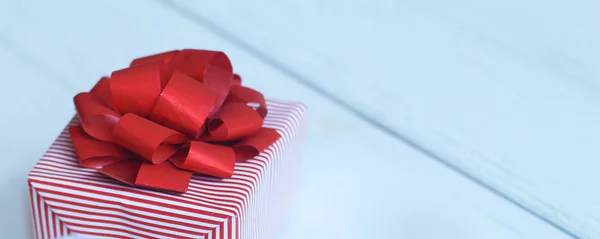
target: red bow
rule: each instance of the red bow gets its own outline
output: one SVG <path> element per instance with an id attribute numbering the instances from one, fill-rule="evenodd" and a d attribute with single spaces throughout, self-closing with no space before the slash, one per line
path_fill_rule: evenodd
<path id="1" fill-rule="evenodd" d="M 89 93 L 80 93 L 73 98 L 82 126 L 72 126 L 69 131 L 81 165 L 90 168 L 96 168 L 99 172 L 130 185 L 181 192 L 186 192 L 192 172 L 228 179 L 233 174 L 235 162 L 244 161 L 257 155 L 281 137 L 274 129 L 261 127 L 267 112 L 264 96 L 255 90 L 241 86 L 240 77 L 233 74 L 231 63 L 225 53 L 202 50 L 182 50 L 162 53 L 137 59 L 127 68 L 113 72 L 110 78 L 103 77 Z"/>

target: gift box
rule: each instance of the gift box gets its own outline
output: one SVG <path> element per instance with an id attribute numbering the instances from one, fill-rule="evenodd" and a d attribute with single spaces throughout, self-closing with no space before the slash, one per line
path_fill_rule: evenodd
<path id="1" fill-rule="evenodd" d="M 35 238 L 56 238 L 73 234 L 88 238 L 208 238 L 215 239 L 266 238 L 271 237 L 293 199 L 300 182 L 304 116 L 306 108 L 302 103 L 271 100 L 265 100 L 259 92 L 242 86 L 240 77 L 234 74 L 228 58 L 221 52 L 198 50 L 179 50 L 135 59 L 130 66 L 101 79 L 90 92 L 78 94 L 74 99 L 77 114 L 28 175 Z"/>

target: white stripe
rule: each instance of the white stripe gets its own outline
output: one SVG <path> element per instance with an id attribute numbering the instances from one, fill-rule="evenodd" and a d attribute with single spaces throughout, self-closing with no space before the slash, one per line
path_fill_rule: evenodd
<path id="1" fill-rule="evenodd" d="M 88 235 L 84 232 L 93 233 L 100 233 L 104 235 L 113 235 L 131 238 L 136 239 L 145 239 L 145 238 L 132 235 L 132 234 L 116 231 L 101 229 L 90 228 L 78 226 L 71 225 L 70 227 L 74 230 L 82 231 L 82 233 L 78 233 L 78 235 L 85 235 L 85 239 L 86 238 L 90 236 L 94 236 L 95 235 Z M 95 236 L 97 238 L 101 238 L 105 239 L 108 237 L 101 237 Z"/>
<path id="2" fill-rule="evenodd" d="M 53 216 L 56 223 L 55 224 L 54 229 L 58 237 L 62 237 L 64 235 L 60 232 L 62 225 L 61 227 L 62 222 L 59 218 L 57 214 L 55 213 L 53 213 Z"/>
<path id="3" fill-rule="evenodd" d="M 225 179 L 218 182 L 200 177 L 194 177 L 190 183 L 191 191 L 181 196 L 172 196 L 192 203 L 211 206 L 235 211 L 239 217 L 226 212 L 221 214 L 228 215 L 231 220 L 231 224 L 225 219 L 223 228 L 215 228 L 215 232 L 231 230 L 234 237 L 239 233 L 243 233 L 238 236 L 258 236 L 263 237 L 271 234 L 275 225 L 279 220 L 279 214 L 287 203 L 288 191 L 296 191 L 289 187 L 298 185 L 288 183 L 300 180 L 294 175 L 299 173 L 297 165 L 300 158 L 295 154 L 302 137 L 298 137 L 300 125 L 304 125 L 306 106 L 302 105 L 275 101 L 270 100 L 267 106 L 270 113 L 265 120 L 265 127 L 269 126 L 275 128 L 282 137 L 256 158 L 243 163 L 236 163 L 236 170 L 245 170 L 250 172 L 238 172 L 230 179 Z M 68 134 L 68 128 L 65 129 L 58 139 L 65 142 L 55 142 L 43 159 L 45 165 L 36 166 L 32 174 L 42 177 L 57 178 L 56 174 L 68 177 L 72 175 L 99 185 L 117 186 L 108 182 L 102 182 L 102 178 L 92 169 L 80 168 Z M 249 234 L 243 231 L 236 232 L 237 221 L 246 223 L 240 224 L 241 228 L 254 229 L 259 230 Z M 58 188 L 62 192 L 66 191 L 82 194 L 76 190 L 61 189 L 57 187 L 49 186 L 48 188 Z M 137 198 L 154 201 L 157 199 L 149 196 L 141 196 Z M 114 201 L 114 197 L 101 195 L 105 200 Z M 59 198 L 64 196 L 42 193 L 41 196 L 54 196 Z M 232 191 L 229 193 L 215 192 L 211 190 L 225 190 Z M 86 205 L 103 204 L 90 200 Z M 78 124 L 79 119 L 73 118 L 71 125 Z M 85 185 L 82 188 L 97 189 L 97 187 Z M 76 186 L 81 184 L 67 182 L 66 185 Z M 169 203 L 159 198 L 160 202 L 179 205 L 182 203 Z M 204 193 L 213 193 L 220 196 L 209 196 Z M 207 207 L 204 211 L 218 211 Z M 169 194 L 162 194 L 158 193 L 154 194 L 171 197 Z M 225 203 L 220 200 L 225 199 L 233 201 Z M 122 193 L 117 190 L 108 190 L 114 193 Z M 170 213 L 180 211 L 167 209 Z M 114 205 L 108 204 L 109 208 L 115 208 Z M 256 228 L 246 228 L 251 224 Z M 46 172 L 51 175 L 40 176 Z M 146 215 L 150 213 L 143 212 L 139 214 Z M 127 215 L 138 220 L 143 221 L 133 216 Z M 173 221 L 181 221 L 186 219 L 177 219 Z M 85 195 L 96 195 L 91 192 Z M 251 219 L 259 220 L 250 223 Z M 141 203 L 144 207 L 149 205 Z M 253 215 L 249 218 L 246 214 Z M 35 219 L 40 219 L 38 214 Z M 226 189 L 223 186 L 232 187 Z M 103 187 L 100 191 L 106 191 Z M 78 201 L 86 201 L 75 198 Z"/>
<path id="4" fill-rule="evenodd" d="M 70 234 L 74 236 L 75 235 L 80 235 L 75 238 L 88 239 L 107 239 L 107 237 L 105 236 L 101 236 L 85 234 L 78 234 L 72 233 L 74 234 Z M 85 235 L 86 236 L 81 236 L 81 235 Z"/>
<path id="5" fill-rule="evenodd" d="M 244 162 L 237 163 L 236 166 L 242 168 L 246 169 L 250 169 L 261 170 L 260 168 L 263 168 L 268 164 L 266 155 L 267 156 L 266 152 L 262 152 L 256 157 L 258 158 L 249 159 Z M 239 172 L 240 174 L 244 174 L 244 172 Z M 264 150 L 269 150 L 270 148 L 270 147 L 266 149 Z M 258 164 L 260 165 L 255 165 Z"/>
<path id="6" fill-rule="evenodd" d="M 168 212 L 199 218 L 216 221 L 222 221 L 222 219 L 217 217 L 209 216 L 209 215 L 190 212 L 170 208 L 166 208 L 161 206 L 155 206 L 157 205 L 143 203 L 120 198 L 98 194 L 91 193 L 68 189 L 64 188 L 41 184 L 34 184 L 38 188 L 59 192 L 60 192 L 87 197 L 101 199 L 109 201 L 119 202 L 126 203 L 132 205 L 161 211 Z M 47 178 L 43 180 L 50 181 L 56 181 L 58 180 L 47 179 Z M 130 193 L 122 193 L 125 195 Z"/>
<path id="7" fill-rule="evenodd" d="M 198 183 L 190 184 L 189 189 L 197 190 L 199 189 L 203 189 L 224 190 L 226 186 L 227 188 L 228 186 L 227 190 L 241 194 L 240 196 L 245 196 L 245 201 L 250 195 L 253 187 L 249 186 L 245 187 L 230 183 L 226 184 L 225 183 L 221 184 L 223 186 L 219 186 L 219 183 L 210 183 L 212 184 L 201 182 L 196 182 Z M 217 192 L 215 193 L 227 195 L 233 195 L 231 194 L 223 193 L 224 192 Z M 234 195 L 238 196 L 239 195 L 237 194 L 233 194 Z M 189 191 L 188 191 L 188 193 L 193 193 Z"/>
<path id="8" fill-rule="evenodd" d="M 240 177 L 241 173 L 240 174 L 239 172 L 238 177 L 227 180 L 226 181 L 216 182 L 205 180 L 192 179 L 191 182 L 194 182 L 190 185 L 197 186 L 201 186 L 210 187 L 214 185 L 218 187 L 219 186 L 220 185 L 232 187 L 238 187 L 247 188 L 251 189 L 253 187 L 251 182 L 256 181 L 256 177 L 250 176 L 252 174 L 248 174 L 248 175 L 244 177 Z M 255 173 L 260 173 L 260 171 L 259 171 Z M 250 181 L 250 182 L 245 182 L 247 181 L 245 180 Z M 222 187 L 219 187 L 220 188 L 222 189 Z"/>
<path id="9" fill-rule="evenodd" d="M 68 155 L 64 155 L 56 152 L 49 151 L 44 154 L 45 157 L 53 157 L 63 159 L 67 161 L 73 162 L 77 162 L 78 161 L 74 156 L 70 156 L 67 154 L 72 154 L 71 152 L 67 151 L 58 151 Z M 59 150 L 55 150 L 53 151 L 57 151 Z"/>
<path id="10" fill-rule="evenodd" d="M 36 169 L 45 169 L 59 171 L 66 173 L 79 175 L 84 176 L 90 176 L 95 178 L 113 180 L 106 177 L 94 170 L 89 171 L 81 172 L 82 168 L 77 165 L 68 165 L 52 162 L 44 161 L 39 163 L 36 167 Z M 252 174 L 243 172 L 237 172 L 237 175 L 234 175 L 234 177 L 228 179 L 224 179 L 220 182 L 212 183 L 215 185 L 234 185 L 232 184 L 223 184 L 230 182 L 234 183 L 238 183 L 246 185 L 250 187 L 251 183 L 243 180 L 247 180 L 251 181 L 256 178 Z M 211 184 L 211 181 L 201 179 L 199 180 L 194 178 L 200 178 L 196 176 L 197 177 L 193 177 L 191 182 L 196 183 L 204 183 Z M 247 167 L 242 168 L 256 173 L 261 173 L 258 169 Z M 57 173 L 52 171 L 48 171 L 48 173 Z"/>
<path id="11" fill-rule="evenodd" d="M 279 127 L 273 127 L 276 128 L 282 128 L 283 130 L 284 125 L 289 125 L 286 130 L 286 133 L 294 133 L 294 131 L 289 131 L 294 128 L 295 124 L 290 118 L 295 117 L 291 114 L 283 114 L 279 115 L 276 115 L 272 116 L 262 124 L 265 125 L 279 125 Z"/>
<path id="12" fill-rule="evenodd" d="M 28 182 L 29 192 L 29 201 L 31 208 L 32 216 L 31 221 L 32 219 L 32 230 L 34 235 L 34 239 L 36 239 L 37 238 L 35 234 L 36 234 L 36 229 L 35 222 L 36 218 L 34 210 L 34 200 L 33 198 L 34 196 L 31 185 Z"/>
<path id="13" fill-rule="evenodd" d="M 69 201 L 77 203 L 108 208 L 125 211 L 152 217 L 175 221 L 202 226 L 209 227 L 214 227 L 214 224 L 207 223 L 194 220 L 185 219 L 176 217 L 139 210 L 123 207 L 116 205 L 98 202 L 66 196 L 49 193 L 41 192 L 40 195 L 47 198 L 60 200 Z M 59 202 L 52 202 L 53 204 Z"/>
<path id="14" fill-rule="evenodd" d="M 207 205 L 222 208 L 225 210 L 231 210 L 240 213 L 243 211 L 244 204 L 240 199 L 234 198 L 214 196 L 188 191 L 185 198 L 168 195 L 174 198 L 184 199 L 193 203 L 198 203 L 198 199 L 202 199 L 204 204 Z M 46 175 L 38 173 L 32 172 L 29 176 L 34 176 L 47 177 L 57 179 L 72 179 L 74 178 L 54 175 Z M 82 181 L 80 182 L 85 182 L 96 183 L 109 186 L 115 186 L 111 183 L 101 183 L 89 180 L 78 179 Z M 223 199 L 229 200 L 233 200 L 241 204 L 242 208 L 235 203 L 229 202 L 224 202 Z M 205 193 L 210 193 L 211 191 L 201 190 Z M 229 207 L 222 205 L 216 204 L 218 203 L 228 205 Z M 126 185 L 121 187 L 127 187 Z"/>
<path id="15" fill-rule="evenodd" d="M 74 210 L 79 210 L 86 211 L 94 213 L 98 213 L 114 215 L 116 217 L 123 217 L 151 224 L 161 225 L 169 227 L 178 229 L 191 231 L 199 233 L 206 233 L 208 230 L 204 230 L 171 223 L 166 222 L 162 221 L 153 220 L 141 217 L 137 217 L 121 211 L 117 211 L 84 207 L 58 202 L 49 202 L 52 206 L 63 207 Z M 59 209 L 54 209 L 58 212 L 59 212 Z M 197 225 L 199 224 L 193 223 Z"/>
<path id="16" fill-rule="evenodd" d="M 54 169 L 65 168 L 74 169 L 75 172 L 79 174 L 86 175 L 99 175 L 98 172 L 92 171 L 87 171 L 79 169 L 80 165 L 71 165 L 59 162 L 60 161 L 54 160 L 45 160 L 40 162 L 36 165 L 35 169 L 42 168 L 51 170 Z"/>
<path id="17" fill-rule="evenodd" d="M 72 142 L 66 142 L 58 141 L 59 140 L 55 141 L 52 147 L 62 148 L 62 149 L 70 151 L 74 151 L 73 147 L 72 146 Z"/>
<path id="18" fill-rule="evenodd" d="M 110 193 L 145 200 L 178 206 L 187 208 L 232 216 L 230 213 L 220 210 L 218 210 L 197 205 L 187 204 L 167 200 L 128 192 L 119 191 L 111 189 L 88 185 L 53 179 L 32 177 L 42 181 L 46 181 L 62 185 L 92 190 L 99 192 Z M 149 208 L 166 211 L 173 211 L 176 209 L 171 209 L 160 206 L 156 206 L 124 199 L 116 197 L 93 193 L 84 192 L 75 190 L 39 184 L 41 187 L 51 190 L 91 197 L 99 198 L 111 201 L 115 201 L 130 202 L 136 204 L 144 205 Z M 219 221 L 220 218 L 207 216 L 207 219 Z M 186 211 L 176 210 L 181 213 L 188 213 Z M 201 213 L 196 215 L 202 215 Z"/>
<path id="19" fill-rule="evenodd" d="M 235 170 L 237 170 L 232 176 L 231 178 L 216 179 L 214 178 L 203 176 L 197 174 L 193 175 L 191 179 L 195 183 L 214 182 L 221 183 L 236 182 L 244 184 L 251 187 L 251 183 L 257 178 L 252 173 L 260 173 L 260 169 L 256 169 L 257 166 L 245 164 L 247 165 L 242 165 L 236 166 Z M 251 172 L 249 173 L 241 172 L 242 169 Z M 246 182 L 242 180 L 250 181 L 251 182 Z"/>
<path id="20" fill-rule="evenodd" d="M 42 238 L 46 239 L 51 237 L 48 235 L 48 230 L 46 230 L 47 226 L 46 228 L 47 223 L 45 209 L 45 203 L 43 199 L 41 199 L 40 202 L 40 214 L 42 225 L 41 224 L 42 230 Z"/>
<path id="21" fill-rule="evenodd" d="M 268 124 L 275 123 L 286 123 L 293 127 L 290 128 L 297 128 L 293 126 L 299 125 L 298 124 L 299 119 L 300 121 L 300 117 L 298 114 L 294 113 L 277 113 L 275 114 L 271 114 L 265 119 L 264 123 Z"/>
<path id="22" fill-rule="evenodd" d="M 100 175 L 96 170 L 92 169 L 83 168 L 77 163 L 69 163 L 67 164 L 59 159 L 53 158 L 48 158 L 42 162 L 42 165 L 38 165 L 39 168 L 51 169 L 58 170 L 62 170 L 54 167 L 50 167 L 47 165 L 52 165 L 58 167 L 67 168 L 71 168 L 75 171 L 82 175 Z M 247 176 L 248 177 L 256 178 L 255 176 L 249 173 L 241 172 L 236 172 L 236 174 L 231 178 L 221 180 L 224 182 L 237 182 L 245 184 L 250 186 L 248 182 L 241 181 L 236 179 L 244 179 L 248 180 Z M 260 173 L 258 166 L 246 163 L 242 163 L 241 165 L 237 166 L 240 169 L 248 170 L 256 173 Z M 260 163 L 261 165 L 265 165 L 265 162 L 262 160 L 254 160 L 250 162 Z M 47 162 L 51 160 L 53 162 Z"/>
<path id="23" fill-rule="evenodd" d="M 242 197 L 243 201 L 242 205 L 244 204 L 247 199 L 248 195 L 249 194 L 244 191 L 239 189 L 235 189 L 219 187 L 202 185 L 190 185 L 189 188 L 190 188 L 197 191 L 209 193 L 213 193 L 227 196 L 231 196 L 229 197 L 218 197 L 230 200 L 235 200 L 237 196 L 238 197 Z M 228 192 L 215 192 L 210 190 L 210 189 L 214 190 L 218 190 L 227 191 L 227 190 L 241 193 L 242 195 L 237 194 Z M 191 193 L 195 193 L 193 192 L 188 192 Z"/>
<path id="24" fill-rule="evenodd" d="M 196 235 L 180 232 L 150 226 L 137 223 L 129 220 L 125 220 L 117 217 L 99 216 L 100 215 L 86 214 L 80 213 L 64 210 L 56 210 L 57 213 L 63 214 L 63 221 L 67 221 L 74 220 L 81 221 L 83 220 L 74 219 L 67 217 L 70 216 L 79 217 L 83 218 L 101 220 L 107 220 L 113 222 L 118 222 L 122 223 L 126 225 L 130 225 L 158 232 L 167 233 L 180 236 L 193 238 L 197 236 Z M 131 228 L 127 228 L 117 224 L 105 223 L 100 222 L 82 221 L 87 225 L 99 226 L 129 230 L 133 232 L 142 233 L 152 235 L 158 235 L 158 237 L 164 237 L 157 234 L 154 234 L 150 232 L 146 232 L 136 229 Z"/>
<path id="25" fill-rule="evenodd" d="M 264 125 L 265 128 L 272 128 L 276 130 L 282 137 L 285 141 L 289 141 L 294 135 L 294 134 L 293 130 L 292 132 L 293 126 L 288 123 L 284 122 L 266 122 Z"/>
<path id="26" fill-rule="evenodd" d="M 291 141 L 290 139 L 296 135 L 289 131 L 293 131 L 289 128 L 292 126 L 287 126 L 287 125 L 283 123 L 279 123 L 273 122 L 271 123 L 267 123 L 263 126 L 267 127 L 276 128 L 278 132 L 282 137 L 282 138 L 285 142 L 284 143 L 286 144 Z"/>
<path id="27" fill-rule="evenodd" d="M 48 165 L 50 166 L 66 168 L 77 168 L 77 170 L 75 170 L 82 173 L 91 174 L 97 174 L 96 170 L 85 169 L 79 164 L 65 163 L 65 162 L 55 158 L 50 158 L 42 157 L 42 161 L 41 161 L 37 164 L 35 168 L 37 168 L 40 166 Z"/>
<path id="28" fill-rule="evenodd" d="M 304 112 L 300 111 L 300 110 L 289 109 L 287 110 L 270 110 L 269 113 L 265 119 L 265 122 L 278 121 L 288 121 L 293 124 L 297 125 L 300 120 L 304 115 Z"/>
<path id="29" fill-rule="evenodd" d="M 73 170 L 55 168 L 54 171 L 35 169 L 31 171 L 30 175 L 36 175 L 44 177 L 60 177 L 73 180 L 79 180 L 84 179 L 98 181 L 96 182 L 112 185 L 119 185 L 117 180 L 104 177 L 100 177 L 93 175 L 87 175 L 77 174 L 72 171 Z"/>
<path id="30" fill-rule="evenodd" d="M 230 220 L 228 220 L 224 222 L 223 225 L 223 239 L 227 239 L 229 238 L 228 233 L 229 235 L 229 229 L 228 231 L 229 227 L 228 229 L 229 222 L 228 221 Z"/>
<path id="31" fill-rule="evenodd" d="M 57 164 L 50 162 L 41 162 L 43 163 L 39 163 L 36 167 L 37 170 L 43 169 L 47 170 L 43 172 L 52 173 L 56 173 L 53 171 L 64 171 L 67 167 L 64 165 Z M 93 176 L 97 178 L 101 178 L 97 172 L 83 172 L 75 170 L 70 170 L 69 168 L 69 172 L 71 175 L 88 176 Z M 59 167 L 62 166 L 64 167 Z"/>
<path id="32" fill-rule="evenodd" d="M 44 162 L 49 160 L 55 162 L 71 166 L 76 166 L 81 167 L 79 163 L 74 161 L 67 160 L 62 158 L 60 158 L 53 156 L 42 156 L 42 158 L 41 158 Z M 83 168 L 81 169 L 85 169 L 88 171 L 90 171 L 90 169 Z"/>
<path id="33" fill-rule="evenodd" d="M 43 237 L 43 235 L 41 229 L 41 219 L 39 215 L 39 209 L 37 205 L 38 200 L 37 199 L 38 194 L 34 187 L 31 184 L 30 187 L 32 187 L 32 196 L 34 204 L 33 205 L 35 221 L 35 225 L 37 232 L 37 238 L 39 239 Z"/>
<path id="34" fill-rule="evenodd" d="M 242 210 L 237 204 L 228 202 L 223 202 L 223 199 L 235 201 L 239 203 L 243 206 L 245 204 L 241 200 L 236 197 L 227 197 L 207 195 L 203 193 L 216 193 L 212 191 L 199 189 L 200 193 L 196 192 L 188 191 L 185 197 L 179 196 L 168 195 L 156 193 L 158 195 L 175 198 L 188 201 L 191 203 L 198 203 L 198 199 L 203 199 L 212 203 L 204 203 L 207 205 L 225 209 L 226 210 L 240 211 Z M 66 180 L 74 180 L 74 178 L 70 177 L 68 173 L 61 173 L 55 172 L 51 175 L 47 175 L 42 173 L 39 173 L 32 171 L 29 176 L 34 176 Z M 93 181 L 98 178 L 75 178 L 81 182 L 87 182 L 101 185 L 112 186 L 120 188 L 131 188 L 127 186 L 116 185 L 113 183 L 107 182 L 103 182 Z M 228 207 L 224 206 L 215 204 L 216 203 L 220 203 L 225 204 L 230 206 Z M 223 194 L 225 193 L 219 192 L 215 192 L 218 194 Z M 212 199 L 218 199 L 216 200 L 210 200 Z"/>
<path id="35" fill-rule="evenodd" d="M 237 202 L 237 203 L 228 202 L 224 202 L 225 197 L 212 196 L 208 195 L 204 195 L 201 193 L 194 193 L 194 196 L 188 195 L 190 199 L 191 198 L 196 199 L 195 202 L 198 203 L 205 203 L 205 204 L 213 206 L 231 210 L 236 212 L 239 213 L 243 213 L 245 207 L 243 203 L 240 199 L 227 198 L 225 199 Z M 227 207 L 220 204 L 230 205 Z M 187 194 L 191 194 L 189 190 Z M 238 202 L 241 206 L 237 204 Z"/>
<path id="36" fill-rule="evenodd" d="M 49 233 L 49 238 L 53 238 L 54 236 L 54 225 L 53 220 L 54 214 L 51 210 L 49 206 L 45 202 L 46 209 L 47 207 L 48 215 L 48 226 L 49 230 L 48 235 Z"/>
<path id="37" fill-rule="evenodd" d="M 87 175 L 102 175 L 95 170 L 81 167 L 78 163 L 69 162 L 67 163 L 63 160 L 51 157 L 48 157 L 39 162 L 43 165 L 38 164 L 36 167 L 41 167 L 45 168 L 49 165 L 51 165 L 62 168 L 69 168 L 73 171 Z M 230 181 L 243 183 L 248 184 L 247 182 L 240 181 L 234 179 L 249 179 L 246 177 L 256 177 L 248 173 L 242 172 L 236 172 L 232 178 L 222 179 L 219 180 L 223 182 L 228 182 Z M 258 166 L 252 164 L 246 163 L 240 163 L 240 165 L 236 165 L 236 168 L 241 169 L 248 170 L 252 172 L 258 173 L 260 172 Z M 262 159 L 249 161 L 252 162 L 259 163 L 263 165 L 265 164 L 264 159 Z M 204 180 L 205 179 L 211 179 L 196 175 L 192 178 L 200 178 Z M 52 169 L 57 169 L 55 168 L 49 168 Z"/>
<path id="38" fill-rule="evenodd" d="M 260 168 L 265 166 L 267 164 L 266 159 L 264 152 L 257 156 L 257 158 L 249 159 L 244 162 L 242 162 L 236 163 L 235 168 L 239 168 L 243 169 L 254 170 L 260 171 Z M 236 172 L 234 176 L 242 175 L 246 175 L 245 174 L 244 172 Z M 255 165 L 258 164 L 260 165 Z"/>
<path id="39" fill-rule="evenodd" d="M 167 196 L 186 200 L 192 203 L 198 203 L 199 196 L 203 196 L 201 197 L 209 203 L 203 202 L 207 205 L 234 211 L 240 212 L 243 210 L 236 203 L 228 202 L 223 202 L 223 199 L 235 201 L 239 203 L 244 207 L 244 205 L 242 201 L 236 197 L 236 198 L 214 196 L 188 191 L 185 197 L 179 197 L 170 195 L 160 194 L 159 195 Z M 32 176 L 47 177 L 57 179 L 73 180 L 73 178 L 68 176 L 67 173 L 65 177 L 54 175 L 46 175 L 38 173 L 33 172 L 29 175 Z M 98 182 L 90 180 L 78 179 L 82 182 L 88 182 L 93 183 L 110 186 L 117 186 L 112 183 L 108 183 Z M 201 190 L 202 192 L 207 193 L 211 193 L 211 191 Z M 215 204 L 218 203 L 229 205 L 229 207 L 222 205 Z M 120 187 L 124 188 L 128 186 L 120 186 L 120 185 L 116 187 Z M 210 200 L 212 199 L 218 199 L 216 200 Z M 223 194 L 219 192 L 218 194 Z"/>
<path id="40" fill-rule="evenodd" d="M 73 157 L 74 160 L 78 161 L 76 152 L 71 142 L 67 143 L 67 142 L 56 141 L 56 144 L 51 145 L 47 151 L 46 153 L 54 153 L 65 154 L 65 156 L 69 156 Z"/>
<path id="41" fill-rule="evenodd" d="M 51 157 L 55 158 L 60 159 L 71 164 L 79 164 L 79 160 L 76 155 L 68 155 L 71 154 L 71 153 L 62 149 L 53 149 L 51 148 L 42 155 L 42 157 Z"/>
<path id="42" fill-rule="evenodd" d="M 231 218 L 231 231 L 232 239 L 235 239 L 236 238 L 237 230 L 237 226 L 239 218 L 239 217 L 240 216 Z"/>

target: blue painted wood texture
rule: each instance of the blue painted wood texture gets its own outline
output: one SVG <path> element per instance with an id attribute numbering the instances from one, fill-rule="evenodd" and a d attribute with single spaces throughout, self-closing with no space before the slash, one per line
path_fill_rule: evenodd
<path id="1" fill-rule="evenodd" d="M 331 96 L 343 99 L 394 130 L 409 132 L 414 139 L 448 151 L 449 156 L 469 139 L 484 145 L 477 150 L 484 150 L 487 142 L 473 136 L 471 118 L 476 118 L 482 133 L 501 119 L 484 121 L 480 118 L 497 115 L 488 105 L 492 98 L 521 92 L 510 90 L 518 79 L 489 83 L 500 69 L 491 67 L 486 74 L 484 64 L 500 61 L 498 57 L 477 55 L 481 46 L 467 41 L 458 49 L 454 38 L 446 39 L 447 45 L 440 44 L 439 34 L 450 34 L 453 30 L 442 27 L 428 16 L 405 10 L 391 14 L 392 10 L 381 4 L 380 9 L 388 9 L 386 14 L 376 14 L 367 6 L 347 12 L 341 11 L 353 5 L 315 5 L 258 1 L 262 6 L 239 2 L 213 3 L 203 11 L 201 5 L 187 9 L 219 23 L 219 27 L 202 24 L 161 1 L 0 1 L 0 71 L 2 119 L 0 129 L 3 135 L 0 146 L 4 164 L 0 169 L 0 231 L 10 233 L 10 238 L 31 238 L 31 223 L 26 183 L 27 173 L 73 115 L 72 95 L 87 90 L 103 75 L 124 67 L 135 57 L 176 48 L 201 48 L 222 50 L 228 54 L 247 85 L 259 89 L 271 98 L 303 101 L 309 106 L 309 124 L 307 136 L 302 193 L 283 223 L 278 238 L 570 238 L 566 234 L 395 137 L 391 136 L 333 100 Z M 496 174 L 495 168 L 484 163 L 477 153 L 467 157 L 452 162 L 470 167 L 492 179 L 505 179 L 504 188 L 517 187 L 530 180 L 516 170 L 511 177 Z M 329 92 L 326 96 L 296 79 L 294 75 L 268 61 L 270 56 Z M 471 85 L 474 93 L 482 99 L 477 105 L 467 104 L 475 95 L 446 93 L 477 82 L 473 74 L 481 74 L 479 85 Z M 231 31 L 239 35 L 243 43 L 258 45 L 266 55 L 262 56 L 222 35 L 219 31 Z M 478 68 L 441 67 L 460 52 Z M 353 32 L 358 35 L 383 29 L 405 33 L 391 37 L 385 35 L 354 39 L 340 36 Z M 312 11 L 318 14 L 336 13 L 336 24 L 325 23 L 319 29 L 314 19 L 305 15 Z M 593 97 L 589 95 L 573 96 L 560 109 L 579 102 L 588 102 L 581 107 L 590 107 L 591 102 L 577 97 Z M 498 90 L 480 91 L 484 84 L 507 84 Z M 562 88 L 550 83 L 539 87 L 548 87 L 548 94 L 558 94 Z M 520 106 L 535 109 L 532 99 L 525 96 Z M 536 84 L 523 80 L 524 84 L 523 95 Z M 464 138 L 455 139 L 454 131 L 465 131 Z M 508 110 L 508 103 L 499 103 L 497 111 Z M 512 123 L 531 122 L 517 115 Z M 452 114 L 457 106 L 463 107 L 461 115 Z M 465 74 L 464 80 L 452 75 L 460 73 Z M 555 132 L 560 133 L 567 129 L 554 127 Z M 477 114 L 470 111 L 475 109 L 489 114 Z M 511 168 L 513 160 L 503 166 Z"/>

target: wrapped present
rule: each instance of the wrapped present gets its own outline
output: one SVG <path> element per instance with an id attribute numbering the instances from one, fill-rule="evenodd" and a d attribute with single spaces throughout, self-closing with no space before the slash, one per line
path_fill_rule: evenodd
<path id="1" fill-rule="evenodd" d="M 215 239 L 270 238 L 282 218 L 300 183 L 304 116 L 307 107 L 300 103 L 266 100 L 258 91 L 242 86 L 240 77 L 234 74 L 229 60 L 223 52 L 187 49 L 162 53 L 137 59 L 128 67 L 101 79 L 90 92 L 81 93 L 73 98 L 77 114 L 31 171 L 28 178 L 33 216 L 35 238 L 54 238 L 74 234 L 89 238 L 200 238 Z"/>

